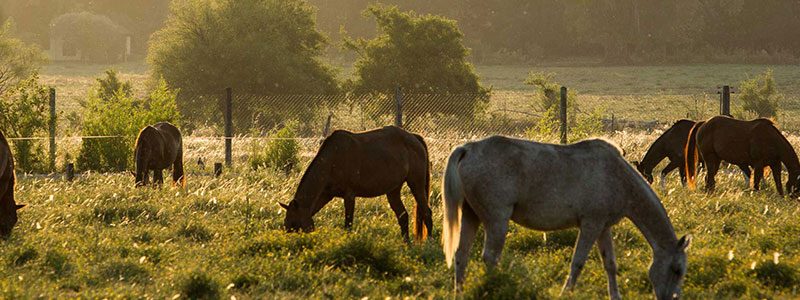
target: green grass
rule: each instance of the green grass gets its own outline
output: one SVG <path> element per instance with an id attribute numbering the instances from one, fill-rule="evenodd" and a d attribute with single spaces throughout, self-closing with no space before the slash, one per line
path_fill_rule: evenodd
<path id="1" fill-rule="evenodd" d="M 220 298 L 376 298 L 391 297 L 447 298 L 452 296 L 452 271 L 445 266 L 439 242 L 441 215 L 439 193 L 441 162 L 450 145 L 431 144 L 434 163 L 433 181 L 434 239 L 424 244 L 404 245 L 394 215 L 383 198 L 357 200 L 354 230 L 343 230 L 343 202 L 335 200 L 316 217 L 317 232 L 306 234 L 285 234 L 281 229 L 284 214 L 277 202 L 290 200 L 300 177 L 298 173 L 288 175 L 275 171 L 250 171 L 245 165 L 217 179 L 191 169 L 187 191 L 166 187 L 162 189 L 133 189 L 129 174 L 85 174 L 75 182 L 21 176 L 17 188 L 17 201 L 28 204 L 20 213 L 20 222 L 9 240 L 0 243 L 0 298 L 122 297 L 171 298 L 175 295 Z M 665 191 L 657 189 L 678 233 L 695 235 L 689 253 L 689 269 L 684 289 L 687 298 L 793 298 L 800 281 L 800 226 L 798 201 L 778 197 L 771 182 L 760 192 L 747 191 L 737 171 L 721 173 L 717 193 L 711 196 L 681 188 L 674 173 Z M 465 294 L 470 297 L 556 298 L 568 271 L 576 230 L 544 234 L 512 225 L 499 269 L 486 273 L 480 261 L 481 237 L 473 250 Z M 614 228 L 615 250 L 618 258 L 620 288 L 625 298 L 649 297 L 651 288 L 646 276 L 651 252 L 638 230 L 627 220 Z M 606 278 L 599 256 L 593 251 L 576 291 L 567 298 L 585 299 L 606 297 Z M 656 135 L 627 133 L 609 136 L 624 148 L 629 159 L 639 158 Z M 407 209 L 413 209 L 413 199 L 405 188 L 403 196 Z M 773 263 L 775 253 L 779 253 L 778 264 Z M 303 168 L 310 157 L 303 156 Z"/>

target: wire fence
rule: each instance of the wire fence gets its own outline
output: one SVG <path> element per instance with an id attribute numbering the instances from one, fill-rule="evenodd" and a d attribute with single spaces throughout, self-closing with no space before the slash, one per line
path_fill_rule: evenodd
<path id="1" fill-rule="evenodd" d="M 179 95 L 179 108 L 182 114 L 186 166 L 190 173 L 211 173 L 213 163 L 225 161 L 226 151 L 225 140 L 231 140 L 231 154 L 233 167 L 244 167 L 257 149 L 263 149 L 274 137 L 274 130 L 289 125 L 294 126 L 302 158 L 312 158 L 323 138 L 335 130 L 363 131 L 388 125 L 400 125 L 408 130 L 426 136 L 435 170 L 440 170 L 436 163 L 443 161 L 453 147 L 467 141 L 495 134 L 518 137 L 530 137 L 547 113 L 536 92 L 498 91 L 487 94 L 416 94 L 397 91 L 393 93 L 313 95 L 263 95 L 243 94 L 222 90 L 219 94 Z M 600 134 L 624 131 L 650 131 L 664 129 L 680 118 L 703 119 L 719 114 L 719 95 L 712 93 L 683 95 L 661 94 L 619 95 L 577 95 L 572 117 L 599 117 L 601 122 Z M 77 134 L 55 136 L 56 151 L 55 158 L 56 171 L 61 172 L 80 155 L 82 141 L 94 139 L 135 139 L 131 136 L 106 135 L 102 136 L 81 136 Z M 798 95 L 785 95 L 784 108 L 778 118 L 780 129 L 793 134 L 800 132 L 800 117 L 793 114 L 795 108 L 800 108 Z M 51 137 L 8 138 L 12 142 L 27 141 L 46 150 Z M 60 116 L 56 123 L 60 134 L 80 131 L 73 128 L 63 128 L 74 125 Z M 226 122 L 232 129 L 230 137 L 226 137 L 225 129 Z M 230 118 L 226 118 L 226 112 L 230 112 Z"/>

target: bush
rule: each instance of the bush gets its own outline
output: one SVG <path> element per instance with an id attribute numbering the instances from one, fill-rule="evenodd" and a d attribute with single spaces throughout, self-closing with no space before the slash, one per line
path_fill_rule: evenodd
<path id="1" fill-rule="evenodd" d="M 39 70 L 39 65 L 47 60 L 42 51 L 35 46 L 26 44 L 20 40 L 12 37 L 13 25 L 10 20 L 0 24 L 0 70 L 4 70 L 0 75 L 0 97 L 5 97 L 7 93 L 11 90 L 21 81 L 34 75 Z"/>
<path id="2" fill-rule="evenodd" d="M 531 72 L 523 83 L 536 87 L 537 92 L 534 99 L 535 104 L 542 113 L 541 117 L 536 124 L 526 131 L 526 136 L 531 139 L 540 140 L 547 142 L 552 142 L 560 133 L 560 85 L 552 81 L 556 75 L 552 73 L 537 73 Z M 573 90 L 569 90 L 567 98 L 567 125 L 568 139 L 571 141 L 576 141 L 602 133 L 603 129 L 603 111 L 600 107 L 589 113 L 585 113 L 581 112 L 578 106 L 578 94 Z"/>
<path id="3" fill-rule="evenodd" d="M 39 84 L 39 75 L 35 73 L 27 79 L 19 83 L 14 94 L 5 96 L 0 99 L 0 125 L 6 132 L 7 138 L 42 137 L 47 136 L 49 120 L 49 92 L 47 88 Z M 47 169 L 43 140 L 15 140 L 11 142 L 16 167 L 26 172 L 41 172 Z"/>
<path id="4" fill-rule="evenodd" d="M 760 282 L 766 286 L 770 287 L 785 288 L 790 288 L 796 286 L 799 282 L 798 271 L 794 268 L 784 263 L 779 263 L 777 264 L 772 261 L 758 264 L 758 266 L 750 272 Z"/>
<path id="5" fill-rule="evenodd" d="M 742 108 L 745 112 L 753 114 L 758 117 L 773 118 L 777 117 L 779 107 L 779 103 L 783 100 L 783 95 L 778 92 L 773 75 L 772 69 L 769 69 L 761 74 L 743 81 L 740 84 L 740 92 L 739 99 L 742 103 Z"/>
<path id="6" fill-rule="evenodd" d="M 97 79 L 98 84 L 90 94 L 84 108 L 85 119 L 82 130 L 84 136 L 112 136 L 112 138 L 88 138 L 83 140 L 78 160 L 78 167 L 84 170 L 109 171 L 123 171 L 133 165 L 133 154 L 135 139 L 139 131 L 145 126 L 164 121 L 179 125 L 180 118 L 175 101 L 176 93 L 170 90 L 162 79 L 147 98 L 141 101 L 133 98 L 129 83 L 121 83 L 113 70 L 108 70 L 105 78 Z"/>
<path id="7" fill-rule="evenodd" d="M 292 122 L 282 128 L 270 134 L 270 139 L 263 154 L 259 150 L 260 144 L 254 141 L 251 152 L 250 162 L 252 169 L 257 169 L 261 167 L 266 167 L 289 173 L 297 168 L 299 163 L 299 156 L 300 146 L 296 139 L 296 135 L 295 131 L 296 123 Z"/>
<path id="8" fill-rule="evenodd" d="M 196 270 L 188 274 L 180 280 L 178 285 L 181 295 L 189 299 L 220 299 L 221 289 L 218 282 L 204 272 Z"/>

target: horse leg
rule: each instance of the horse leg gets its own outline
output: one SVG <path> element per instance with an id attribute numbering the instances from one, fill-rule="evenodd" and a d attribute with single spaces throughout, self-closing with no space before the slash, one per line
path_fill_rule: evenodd
<path id="1" fill-rule="evenodd" d="M 739 167 L 743 174 L 745 178 L 745 184 L 748 189 L 750 186 L 751 171 L 749 166 L 747 165 L 736 165 Z"/>
<path id="2" fill-rule="evenodd" d="M 508 224 L 510 216 L 507 218 L 499 218 L 494 221 L 489 221 L 485 222 L 485 238 L 482 256 L 488 271 L 489 270 L 493 269 L 499 261 L 503 248 L 507 234 Z"/>
<path id="3" fill-rule="evenodd" d="M 779 194 L 779 195 L 783 196 L 783 189 L 781 179 L 781 174 L 782 170 L 780 162 L 770 165 L 770 169 L 772 170 L 773 176 L 775 182 L 776 188 Z"/>
<path id="4" fill-rule="evenodd" d="M 406 242 L 410 242 L 409 233 L 409 219 L 407 211 L 402 201 L 401 196 L 401 191 L 402 185 L 394 190 L 393 190 L 386 194 L 389 203 L 391 208 L 394 212 L 396 216 L 399 227 L 400 225 L 401 234 Z"/>
<path id="5" fill-rule="evenodd" d="M 345 216 L 345 220 L 344 225 L 345 229 L 351 230 L 354 219 L 355 197 L 352 193 L 349 193 L 343 197 L 344 201 Z"/>
<path id="6" fill-rule="evenodd" d="M 180 150 L 177 157 L 175 162 L 173 164 L 172 177 L 175 185 L 180 185 L 181 187 L 185 187 L 185 182 L 186 180 L 184 172 L 183 163 L 183 155 L 182 150 Z"/>
<path id="7" fill-rule="evenodd" d="M 607 227 L 601 234 L 597 242 L 597 243 L 608 279 L 608 287 L 609 297 L 612 299 L 621 299 L 618 288 L 616 277 L 617 269 L 615 256 L 613 248 L 613 243 L 611 233 L 611 227 Z"/>
<path id="8" fill-rule="evenodd" d="M 154 183 L 155 185 L 160 187 L 163 183 L 163 170 L 157 169 L 159 170 L 154 170 L 154 179 L 153 177 Z"/>
<path id="9" fill-rule="evenodd" d="M 604 229 L 603 226 L 599 226 L 600 223 L 594 223 L 586 220 L 580 228 L 580 232 L 575 247 L 571 265 L 570 273 L 562 291 L 572 291 L 583 268 L 593 244 L 597 241 Z"/>
<path id="10" fill-rule="evenodd" d="M 675 169 L 679 168 L 681 164 L 679 163 L 681 162 L 674 161 L 670 161 L 670 162 L 662 171 L 660 177 L 660 184 L 662 189 L 666 189 L 666 179 L 667 175 Z M 682 181 L 685 181 L 685 176 L 682 176 Z"/>
<path id="11" fill-rule="evenodd" d="M 469 257 L 476 233 L 480 223 L 478 218 L 467 203 L 462 206 L 462 210 L 459 245 L 456 250 L 455 257 L 455 282 L 456 292 L 460 292 L 464 283 L 469 260 Z"/>
<path id="12" fill-rule="evenodd" d="M 703 157 L 706 164 L 707 173 L 706 176 L 706 191 L 710 194 L 714 192 L 715 186 L 715 177 L 719 169 L 720 165 L 720 160 L 712 155 L 708 155 L 708 157 Z"/>
<path id="13" fill-rule="evenodd" d="M 760 190 L 760 184 L 763 177 L 764 170 L 764 166 L 759 164 L 757 165 L 753 164 L 753 189 L 757 191 Z"/>

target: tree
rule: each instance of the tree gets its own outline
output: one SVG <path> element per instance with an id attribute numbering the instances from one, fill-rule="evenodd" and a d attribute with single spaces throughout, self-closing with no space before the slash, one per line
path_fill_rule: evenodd
<path id="1" fill-rule="evenodd" d="M 41 51 L 35 46 L 26 44 L 18 39 L 11 37 L 12 23 L 9 20 L 0 27 L 0 97 L 2 97 L 14 87 L 22 80 L 31 76 L 38 70 L 40 64 L 46 61 L 46 59 Z"/>
<path id="2" fill-rule="evenodd" d="M 198 0 L 194 1 L 177 1 L 173 3 L 170 16 L 165 27 L 153 35 L 147 59 L 152 68 L 154 76 L 163 77 L 170 87 L 180 89 L 179 108 L 184 116 L 190 121 L 203 122 L 215 116 L 220 120 L 221 102 L 218 97 L 198 97 L 193 95 L 220 94 L 229 86 L 238 94 L 321 94 L 338 92 L 338 86 L 334 71 L 320 59 L 327 39 L 315 28 L 313 8 L 301 0 L 223 0 L 219 1 Z M 261 107 L 269 107 L 270 103 L 259 103 Z"/>
<path id="3" fill-rule="evenodd" d="M 402 12 L 396 7 L 370 6 L 365 13 L 373 17 L 377 24 L 377 36 L 372 39 L 346 39 L 345 46 L 359 54 L 355 66 L 355 78 L 348 82 L 348 89 L 356 93 L 391 93 L 398 87 L 402 87 L 407 93 L 428 94 L 466 94 L 478 96 L 440 105 L 430 105 L 430 103 L 418 103 L 414 106 L 405 106 L 404 110 L 424 109 L 431 113 L 459 114 L 466 116 L 473 116 L 478 108 L 478 103 L 485 102 L 489 91 L 481 86 L 474 68 L 467 60 L 469 51 L 463 44 L 463 35 L 458 28 L 455 21 L 438 16 L 430 15 L 421 16 L 413 12 Z M 440 98 L 424 98 L 429 101 Z"/>
<path id="4" fill-rule="evenodd" d="M 19 82 L 15 87 L 15 93 L 7 93 L 5 97 L 0 97 L 0 126 L 8 138 L 22 138 L 43 137 L 47 131 L 49 116 L 49 93 L 47 88 L 39 83 L 38 74 L 34 72 L 30 77 Z M 12 147 L 17 168 L 26 172 L 45 171 L 46 166 L 44 156 L 43 142 L 27 139 L 12 141 Z"/>
<path id="5" fill-rule="evenodd" d="M 783 95 L 779 93 L 773 75 L 772 69 L 768 69 L 767 71 L 752 78 L 745 80 L 740 83 L 740 93 L 739 98 L 742 103 L 742 108 L 745 112 L 754 113 L 757 117 L 772 118 L 777 116 L 779 104 L 783 99 Z"/>

